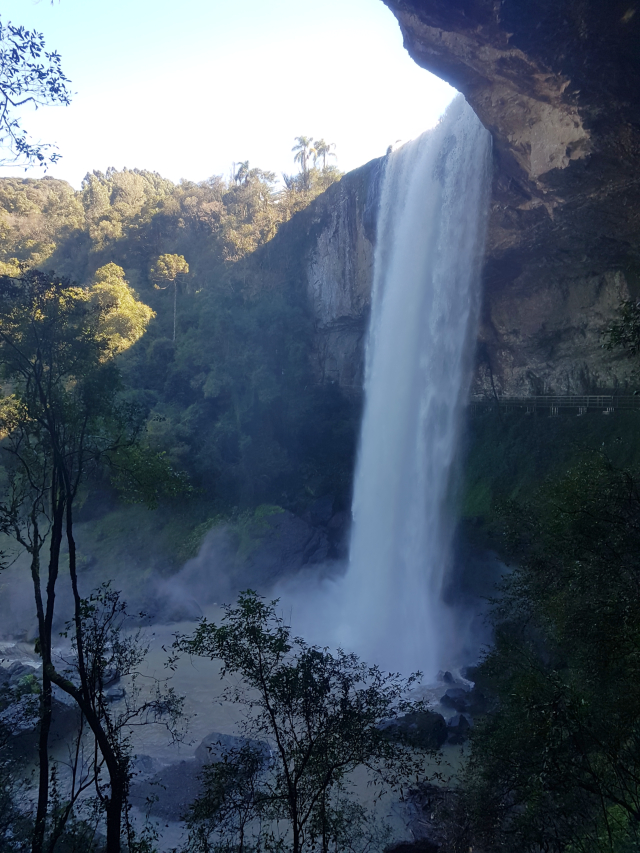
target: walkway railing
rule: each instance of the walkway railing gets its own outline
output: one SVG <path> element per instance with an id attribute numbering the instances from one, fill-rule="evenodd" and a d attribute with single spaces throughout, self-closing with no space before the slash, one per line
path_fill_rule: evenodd
<path id="1" fill-rule="evenodd" d="M 469 405 L 472 414 L 479 414 L 490 410 L 505 412 L 517 410 L 528 414 L 543 413 L 553 416 L 561 413 L 581 415 L 591 411 L 598 411 L 604 414 L 611 414 L 618 410 L 640 410 L 640 395 L 628 395 L 624 396 L 610 395 L 540 395 L 542 396 L 519 397 L 476 397 L 471 399 Z"/>

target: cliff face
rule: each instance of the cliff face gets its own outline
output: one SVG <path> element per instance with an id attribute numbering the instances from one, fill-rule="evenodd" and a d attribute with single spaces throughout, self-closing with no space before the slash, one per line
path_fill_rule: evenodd
<path id="1" fill-rule="evenodd" d="M 322 224 L 306 261 L 305 276 L 308 290 L 317 324 L 316 335 L 317 371 L 321 382 L 337 382 L 347 391 L 360 391 L 363 383 L 363 355 L 373 276 L 375 225 L 379 185 L 383 164 L 383 160 L 376 160 L 344 177 L 335 188 L 334 196 L 323 211 Z"/>
<path id="2" fill-rule="evenodd" d="M 638 385 L 640 373 L 633 362 L 600 348 L 601 332 L 614 316 L 620 300 L 640 293 L 640 4 L 626 0 L 535 0 L 383 0 L 399 20 L 407 50 L 417 63 L 442 77 L 462 92 L 494 138 L 494 175 L 484 276 L 484 301 L 480 328 L 475 393 L 579 393 Z M 349 387 L 362 384 L 363 341 L 371 282 L 376 194 L 383 160 L 374 162 L 346 177 L 317 204 L 322 225 L 315 233 L 304 273 L 318 323 L 317 345 L 319 377 Z"/>
<path id="3" fill-rule="evenodd" d="M 313 365 L 318 383 L 337 383 L 348 393 L 361 394 L 364 376 L 364 344 L 367 330 L 373 274 L 374 248 L 380 182 L 385 158 L 379 158 L 347 174 L 280 228 L 278 235 L 245 261 L 246 275 L 253 276 L 264 285 L 269 282 L 276 287 L 285 280 L 294 280 L 297 286 L 305 289 L 315 320 L 313 347 Z"/>
<path id="4" fill-rule="evenodd" d="M 489 390 L 491 374 L 498 391 L 509 394 L 584 392 L 638 381 L 634 365 L 600 349 L 600 330 L 606 326 L 620 299 L 638 293 L 640 258 L 640 5 L 628 0 L 535 0 L 384 0 L 399 20 L 407 50 L 417 63 L 445 79 L 462 92 L 494 138 L 495 167 L 485 269 L 485 290 L 476 391 Z"/>

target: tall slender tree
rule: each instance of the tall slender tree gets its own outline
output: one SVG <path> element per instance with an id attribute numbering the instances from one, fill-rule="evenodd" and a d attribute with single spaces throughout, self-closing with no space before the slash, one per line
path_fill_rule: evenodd
<path id="1" fill-rule="evenodd" d="M 210 851 L 288 850 L 292 853 L 326 853 L 330 850 L 379 849 L 383 848 L 358 842 L 368 835 L 366 811 L 351 800 L 349 778 L 356 768 L 368 769 L 371 782 L 393 790 L 423 772 L 424 758 L 416 739 L 403 738 L 401 726 L 388 728 L 390 722 L 403 714 L 424 712 L 423 705 L 406 698 L 417 676 L 405 680 L 365 664 L 354 655 L 311 646 L 295 636 L 277 611 L 278 601 L 267 602 L 250 590 L 240 594 L 236 607 L 226 607 L 222 623 L 218 625 L 202 620 L 193 637 L 177 639 L 176 649 L 222 661 L 221 676 L 228 684 L 223 697 L 243 707 L 242 722 L 245 744 L 239 749 L 221 749 L 221 760 L 205 770 L 202 796 L 196 801 L 188 819 L 193 850 L 202 853 Z"/>
<path id="2" fill-rule="evenodd" d="M 234 175 L 234 179 L 237 184 L 241 184 L 244 180 L 246 183 L 247 176 L 249 172 L 249 160 L 238 163 Z"/>
<path id="3" fill-rule="evenodd" d="M 178 278 L 189 273 L 189 268 L 188 264 L 183 256 L 175 254 L 164 254 L 159 257 L 156 263 L 151 270 L 151 277 L 157 281 L 167 282 L 163 286 L 159 284 L 154 285 L 158 289 L 163 290 L 173 285 L 174 294 L 173 309 L 173 340 L 175 343 L 176 337 L 177 295 L 177 282 Z"/>

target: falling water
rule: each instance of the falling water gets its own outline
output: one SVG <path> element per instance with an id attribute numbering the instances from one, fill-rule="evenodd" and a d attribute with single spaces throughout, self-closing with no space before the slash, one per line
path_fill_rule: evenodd
<path id="1" fill-rule="evenodd" d="M 348 573 L 343 581 L 342 639 L 344 647 L 356 649 L 364 659 L 404 673 L 420 669 L 429 677 L 455 656 L 455 623 L 442 598 L 443 584 L 451 558 L 452 528 L 448 505 L 459 442 L 461 416 L 470 382 L 470 357 L 477 326 L 480 266 L 484 238 L 490 169 L 490 136 L 461 96 L 454 101 L 437 127 L 389 156 L 384 175 L 379 216 L 365 384 L 366 399 L 353 499 L 353 526 Z"/>

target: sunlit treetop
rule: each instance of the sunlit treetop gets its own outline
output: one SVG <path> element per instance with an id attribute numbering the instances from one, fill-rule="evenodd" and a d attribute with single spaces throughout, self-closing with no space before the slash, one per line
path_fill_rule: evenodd
<path id="1" fill-rule="evenodd" d="M 189 266 L 184 257 L 176 254 L 164 254 L 159 257 L 156 263 L 152 266 L 151 271 L 152 278 L 162 281 L 170 282 L 174 282 L 178 276 L 188 274 L 189 270 Z"/>
<path id="2" fill-rule="evenodd" d="M 58 387 L 66 395 L 79 379 L 85 380 L 91 374 L 107 376 L 103 368 L 112 362 L 114 357 L 134 344 L 144 333 L 155 312 L 138 300 L 124 278 L 124 271 L 115 264 L 109 264 L 97 270 L 91 287 L 74 286 L 68 279 L 34 270 L 25 272 L 18 277 L 0 276 L 0 375 L 13 385 L 27 388 L 45 379 L 49 388 Z"/>
<path id="3" fill-rule="evenodd" d="M 106 357 L 112 357 L 129 348 L 144 334 L 149 322 L 155 315 L 151 308 L 139 301 L 125 280 L 123 269 L 114 263 L 110 263 L 96 270 L 93 286 L 89 289 L 89 299 L 98 308 L 99 324 L 97 335 L 104 346 Z"/>

